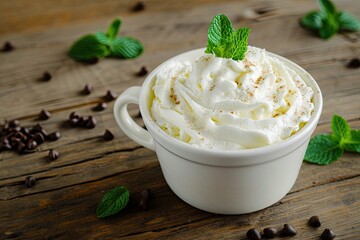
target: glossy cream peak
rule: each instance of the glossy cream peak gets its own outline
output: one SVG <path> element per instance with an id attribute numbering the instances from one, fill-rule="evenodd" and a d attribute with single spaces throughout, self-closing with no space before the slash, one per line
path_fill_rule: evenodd
<path id="1" fill-rule="evenodd" d="M 153 87 L 154 97 L 151 107 L 151 114 L 154 121 L 166 132 L 172 136 L 195 146 L 214 149 L 235 149 L 254 148 L 268 145 L 284 140 L 299 130 L 301 126 L 309 120 L 314 107 L 311 101 L 314 94 L 312 89 L 305 84 L 298 74 L 286 66 L 276 58 L 268 56 L 265 50 L 249 46 L 245 58 L 241 61 L 235 61 L 231 59 L 218 58 L 211 54 L 203 54 L 195 61 L 173 61 L 163 67 L 155 76 L 155 82 Z"/>

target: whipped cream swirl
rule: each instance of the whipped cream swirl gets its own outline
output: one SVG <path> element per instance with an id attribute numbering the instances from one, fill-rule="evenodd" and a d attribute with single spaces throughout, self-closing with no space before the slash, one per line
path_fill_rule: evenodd
<path id="1" fill-rule="evenodd" d="M 267 55 L 265 50 L 249 46 L 245 58 L 241 61 L 235 61 L 231 59 L 218 58 L 211 54 L 203 54 L 195 61 L 173 61 L 164 66 L 157 74 L 153 88 L 154 96 L 150 109 L 153 120 L 168 134 L 180 140 L 198 147 L 223 150 L 230 149 L 244 149 L 260 147 L 275 143 L 283 140 L 295 133 L 310 119 L 314 106 L 312 102 L 313 90 L 307 86 L 298 74 L 276 58 Z"/>

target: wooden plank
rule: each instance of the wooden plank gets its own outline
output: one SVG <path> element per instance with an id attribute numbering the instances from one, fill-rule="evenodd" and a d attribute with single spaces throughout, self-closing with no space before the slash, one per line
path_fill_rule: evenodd
<path id="1" fill-rule="evenodd" d="M 79 239 L 116 238 L 130 236 L 134 239 L 166 239 L 170 238 L 179 239 L 220 239 L 244 239 L 245 231 L 252 227 L 260 228 L 270 226 L 280 227 L 285 223 L 291 223 L 298 231 L 298 235 L 294 239 L 313 239 L 321 234 L 321 229 L 328 227 L 335 231 L 339 239 L 354 239 L 359 236 L 360 222 L 358 216 L 360 212 L 359 193 L 360 177 L 356 177 L 352 179 L 313 187 L 306 190 L 287 195 L 281 203 L 258 212 L 244 215 L 228 216 L 215 215 L 198 210 L 184 203 L 172 193 L 163 180 L 159 181 L 162 177 L 159 167 L 156 167 L 112 176 L 92 183 L 86 183 L 57 190 L 1 202 L 0 215 L 0 230 L 5 231 L 12 231 L 21 234 L 18 239 L 29 239 L 41 237 L 45 239 L 56 238 L 66 239 L 70 237 Z M 150 188 L 153 192 L 150 211 L 143 212 L 135 204 L 116 216 L 105 219 L 97 219 L 95 215 L 95 209 L 105 191 L 117 185 L 123 185 L 128 187 L 135 195 L 145 188 Z M 324 226 L 318 230 L 310 229 L 306 224 L 307 219 L 314 214 L 320 215 Z"/>

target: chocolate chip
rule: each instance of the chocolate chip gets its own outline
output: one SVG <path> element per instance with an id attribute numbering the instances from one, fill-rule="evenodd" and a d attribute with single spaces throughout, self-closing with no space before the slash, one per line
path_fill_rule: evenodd
<path id="1" fill-rule="evenodd" d="M 42 80 L 46 81 L 50 81 L 52 79 L 52 75 L 48 72 L 46 71 L 43 73 Z"/>
<path id="2" fill-rule="evenodd" d="M 71 112 L 69 116 L 69 119 L 76 119 L 74 118 L 78 119 L 81 117 L 75 112 Z"/>
<path id="3" fill-rule="evenodd" d="M 295 228 L 288 224 L 284 224 L 284 226 L 282 230 L 281 231 L 281 235 L 284 236 L 295 236 L 297 233 L 295 229 Z"/>
<path id="4" fill-rule="evenodd" d="M 114 136 L 107 128 L 105 132 L 103 135 L 103 139 L 106 141 L 110 141 L 114 139 Z"/>
<path id="5" fill-rule="evenodd" d="M 309 220 L 309 225 L 315 228 L 320 227 L 321 225 L 321 223 L 318 217 L 319 216 L 312 216 Z"/>
<path id="6" fill-rule="evenodd" d="M 253 228 L 253 229 L 248 230 L 246 234 L 246 237 L 250 240 L 261 240 L 261 236 L 259 232 L 258 230 L 257 232 L 257 230 Z"/>
<path id="7" fill-rule="evenodd" d="M 147 75 L 148 71 L 146 67 L 144 66 L 142 66 L 138 73 L 136 75 L 140 77 Z"/>
<path id="8" fill-rule="evenodd" d="M 13 121 L 12 119 L 9 123 L 9 127 L 12 128 L 18 127 L 20 124 L 19 120 L 15 119 Z"/>
<path id="9" fill-rule="evenodd" d="M 350 61 L 347 66 L 349 68 L 355 68 L 353 69 L 358 68 L 360 67 L 360 60 L 359 58 L 355 58 L 351 60 Z"/>
<path id="10" fill-rule="evenodd" d="M 37 146 L 37 142 L 35 140 L 31 139 L 27 142 L 26 148 L 29 150 L 34 150 Z"/>
<path id="11" fill-rule="evenodd" d="M 18 138 L 14 136 L 14 137 L 11 138 L 11 143 L 12 147 L 16 147 L 20 142 L 22 142 L 21 138 Z"/>
<path id="12" fill-rule="evenodd" d="M 12 148 L 10 144 L 9 143 L 7 144 L 2 144 L 1 149 L 4 150 L 11 150 Z"/>
<path id="13" fill-rule="evenodd" d="M 39 119 L 42 120 L 46 120 L 50 118 L 51 116 L 50 112 L 47 112 L 49 111 L 43 109 L 43 111 L 42 109 L 39 115 Z"/>
<path id="14" fill-rule="evenodd" d="M 22 127 L 21 130 L 22 133 L 26 135 L 29 135 L 30 133 L 29 129 L 27 128 Z"/>
<path id="15" fill-rule="evenodd" d="M 82 93 L 85 95 L 87 95 L 91 94 L 92 90 L 93 92 L 93 87 L 91 85 L 87 84 L 86 84 L 83 90 L 82 89 Z"/>
<path id="16" fill-rule="evenodd" d="M 50 148 L 48 155 L 49 160 L 52 161 L 57 160 L 59 157 L 59 152 L 55 150 L 51 149 Z"/>
<path id="17" fill-rule="evenodd" d="M 106 101 L 112 101 L 116 98 L 116 94 L 115 94 L 110 90 L 108 90 L 104 98 L 105 98 Z"/>
<path id="18" fill-rule="evenodd" d="M 100 103 L 92 109 L 95 111 L 102 111 L 107 108 L 107 104 L 103 102 L 104 103 Z"/>
<path id="19" fill-rule="evenodd" d="M 72 118 L 68 120 L 69 125 L 72 127 L 77 127 L 78 125 L 79 119 L 75 118 Z"/>
<path id="20" fill-rule="evenodd" d="M 326 240 L 331 240 L 335 238 L 336 237 L 335 233 L 331 230 L 327 228 L 323 231 L 323 232 L 321 236 L 321 239 Z"/>
<path id="21" fill-rule="evenodd" d="M 48 140 L 53 141 L 54 141 L 58 140 L 61 136 L 60 132 L 56 131 L 57 132 L 50 133 L 48 136 Z"/>
<path id="22" fill-rule="evenodd" d="M 91 116 L 89 116 L 87 120 L 86 119 L 85 127 L 89 129 L 92 129 L 96 127 L 97 122 L 95 118 Z"/>
<path id="23" fill-rule="evenodd" d="M 20 153 L 25 153 L 26 147 L 26 146 L 23 142 L 19 142 L 17 145 L 17 151 Z"/>
<path id="24" fill-rule="evenodd" d="M 17 127 L 12 127 L 10 130 L 13 132 L 20 132 L 21 131 L 21 127 L 19 126 L 15 126 Z"/>
<path id="25" fill-rule="evenodd" d="M 271 227 L 269 228 L 265 228 L 263 231 L 265 239 L 266 238 L 271 239 L 276 237 L 277 235 L 277 230 L 275 228 L 271 228 Z"/>
<path id="26" fill-rule="evenodd" d="M 79 117 L 77 125 L 80 127 L 86 127 L 86 119 L 85 121 L 84 117 L 80 116 L 82 117 Z"/>
<path id="27" fill-rule="evenodd" d="M 36 133 L 33 138 L 36 142 L 37 144 L 38 145 L 39 145 L 45 142 L 45 136 L 44 138 L 43 134 L 39 133 Z"/>
<path id="28" fill-rule="evenodd" d="M 145 5 L 144 2 L 140 1 L 138 2 L 133 6 L 132 11 L 135 12 L 143 11 L 145 9 Z"/>
<path id="29" fill-rule="evenodd" d="M 7 43 L 6 41 L 1 49 L 2 52 L 9 52 L 15 49 L 15 47 L 10 43 L 12 42 L 7 41 Z"/>
<path id="30" fill-rule="evenodd" d="M 139 205 L 142 210 L 144 211 L 148 210 L 149 206 L 149 200 L 151 192 L 149 189 L 146 189 L 141 192 L 141 193 Z"/>
<path id="31" fill-rule="evenodd" d="M 36 184 L 36 180 L 35 178 L 31 176 L 27 176 L 25 180 L 25 185 L 30 188 L 31 187 L 32 187 Z"/>

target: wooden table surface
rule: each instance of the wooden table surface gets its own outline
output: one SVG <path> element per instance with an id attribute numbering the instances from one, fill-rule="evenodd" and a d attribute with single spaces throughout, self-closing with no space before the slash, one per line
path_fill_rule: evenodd
<path id="1" fill-rule="evenodd" d="M 284 223 L 291 223 L 299 232 L 293 239 L 318 239 L 324 229 L 330 227 L 336 234 L 338 239 L 360 239 L 360 155 L 347 153 L 338 161 L 328 166 L 320 166 L 304 163 L 296 183 L 289 193 L 278 203 L 264 210 L 249 214 L 228 216 L 212 214 L 193 208 L 178 198 L 168 187 L 163 177 L 155 153 L 140 146 L 132 141 L 117 127 L 112 114 L 112 102 L 104 112 L 93 112 L 92 107 L 102 101 L 102 97 L 109 88 L 119 94 L 128 87 L 141 84 L 145 77 L 134 76 L 143 65 L 151 70 L 168 58 L 182 52 L 205 46 L 207 42 L 207 28 L 213 16 L 220 12 L 227 14 L 236 27 L 247 26 L 253 29 L 248 43 L 279 54 L 296 62 L 312 74 L 322 89 L 324 100 L 324 108 L 316 133 L 329 132 L 331 116 L 336 113 L 345 117 L 352 127 L 360 128 L 360 88 L 359 69 L 350 69 L 345 66 L 353 58 L 360 56 L 360 33 L 340 34 L 327 41 L 321 40 L 298 25 L 299 17 L 318 6 L 313 0 L 295 1 L 234 1 L 200 0 L 168 1 L 150 0 L 145 2 L 146 9 L 140 12 L 130 11 L 136 1 L 98 0 L 64 0 L 60 1 L 26 0 L 0 1 L 0 44 L 10 40 L 16 48 L 13 52 L 0 53 L 0 121 L 19 119 L 24 126 L 32 126 L 39 122 L 49 132 L 57 130 L 63 135 L 58 141 L 42 144 L 34 153 L 23 155 L 7 151 L 0 152 L 0 238 L 13 237 L 20 239 L 244 239 L 246 231 L 253 227 L 260 229 L 270 226 L 281 228 Z M 129 35 L 139 39 L 145 44 L 145 53 L 135 60 L 104 59 L 93 66 L 74 62 L 66 53 L 71 43 L 82 34 L 104 30 L 116 15 L 122 17 L 121 35 Z M 135 196 L 145 189 L 151 189 L 152 193 L 149 211 L 142 211 L 135 203 L 116 216 L 104 219 L 96 218 L 95 210 L 104 193 L 118 185 L 126 186 Z M 94 115 L 98 122 L 96 128 L 90 130 L 69 128 L 64 124 L 73 110 L 85 116 Z M 339 8 L 360 16 L 360 5 L 358 0 L 344 0 L 335 2 Z M 318 229 L 311 229 L 306 223 L 311 215 L 319 215 L 323 225 Z M 41 109 L 49 110 L 53 115 L 48 121 L 38 121 L 37 116 Z M 47 160 L 48 150 L 54 148 L 62 154 L 59 159 L 51 162 Z M 106 128 L 115 134 L 115 140 L 105 142 L 100 138 Z M 87 83 L 94 86 L 94 92 L 86 97 L 78 93 Z M 24 184 L 25 178 L 31 175 L 37 179 L 36 185 L 28 189 Z M 39 79 L 46 70 L 54 76 L 50 81 L 46 82 Z M 132 106 L 131 113 L 136 116 L 139 110 Z"/>

